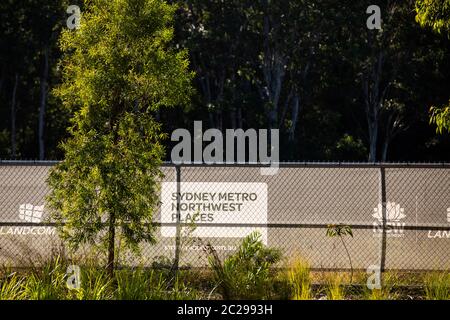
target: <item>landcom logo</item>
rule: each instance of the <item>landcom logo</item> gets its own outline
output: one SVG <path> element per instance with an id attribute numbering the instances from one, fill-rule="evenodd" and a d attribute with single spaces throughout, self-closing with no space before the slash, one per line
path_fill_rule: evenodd
<path id="1" fill-rule="evenodd" d="M 46 226 L 20 226 L 19 222 L 17 226 L 0 226 L 0 236 L 5 235 L 35 235 L 39 236 L 44 235 L 54 235 L 55 231 L 54 227 Z M 18 216 L 20 220 L 24 221 L 26 223 L 38 224 L 42 222 L 44 211 L 44 205 L 39 206 L 28 203 L 24 204 L 19 204 L 19 212 Z"/>

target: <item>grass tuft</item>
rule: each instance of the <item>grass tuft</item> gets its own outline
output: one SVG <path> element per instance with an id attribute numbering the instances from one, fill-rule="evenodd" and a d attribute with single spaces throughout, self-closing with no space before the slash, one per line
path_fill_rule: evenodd
<path id="1" fill-rule="evenodd" d="M 450 300 L 450 273 L 446 272 L 433 272 L 426 275 L 424 279 L 425 296 L 427 300 Z"/>
<path id="2" fill-rule="evenodd" d="M 292 291 L 292 299 L 297 300 L 308 300 L 312 298 L 312 293 L 310 275 L 310 268 L 309 263 L 305 260 L 300 258 L 296 258 L 291 264 L 291 265 L 287 272 L 287 279 Z"/>

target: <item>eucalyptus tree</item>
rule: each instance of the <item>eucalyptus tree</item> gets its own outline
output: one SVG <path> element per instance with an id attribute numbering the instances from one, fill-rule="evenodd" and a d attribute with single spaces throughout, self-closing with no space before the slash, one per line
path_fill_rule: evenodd
<path id="1" fill-rule="evenodd" d="M 351 64 L 355 74 L 355 85 L 359 86 L 359 95 L 362 99 L 360 103 L 365 116 L 367 138 L 368 144 L 368 160 L 372 162 L 386 160 L 390 143 L 399 133 L 407 129 L 410 123 L 407 110 L 410 104 L 405 103 L 405 96 L 411 93 L 405 84 L 409 64 L 413 60 L 414 52 L 409 42 L 414 33 L 414 22 L 411 13 L 411 0 L 400 2 L 387 0 L 380 3 L 381 11 L 381 29 L 369 29 L 366 25 L 366 20 L 369 16 L 360 13 L 365 13 L 369 2 L 357 2 L 349 4 L 345 11 L 352 12 L 347 19 L 349 28 L 348 39 L 342 52 L 348 59 L 353 59 Z"/>
<path id="2" fill-rule="evenodd" d="M 58 224 L 59 233 L 75 251 L 83 243 L 103 244 L 107 249 L 107 267 L 110 274 L 114 271 L 116 241 L 119 235 L 126 247 L 138 253 L 140 241 L 156 242 L 152 217 L 159 203 L 160 166 L 164 151 L 162 140 L 165 136 L 153 115 L 162 107 L 185 105 L 190 99 L 192 74 L 188 69 L 187 51 L 173 49 L 173 18 L 176 8 L 162 0 L 93 0 L 84 2 L 80 29 L 63 30 L 59 44 L 64 55 L 60 63 L 63 80 L 54 92 L 74 114 L 69 131 L 71 137 L 61 145 L 65 154 L 64 160 L 52 169 L 48 180 L 51 190 L 47 200 L 53 217 Z"/>

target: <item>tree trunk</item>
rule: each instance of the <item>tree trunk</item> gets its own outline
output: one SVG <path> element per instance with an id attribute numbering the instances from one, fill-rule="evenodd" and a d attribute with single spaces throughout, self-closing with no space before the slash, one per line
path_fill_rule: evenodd
<path id="1" fill-rule="evenodd" d="M 369 119 L 372 117 L 368 116 L 369 128 L 369 157 L 368 161 L 371 162 L 376 162 L 377 157 L 376 155 L 377 151 L 378 133 L 378 120 L 373 120 Z"/>
<path id="2" fill-rule="evenodd" d="M 115 251 L 115 215 L 112 211 L 109 215 L 110 215 L 109 220 L 108 241 L 108 254 L 107 271 L 110 278 L 113 278 L 114 274 Z"/>
<path id="3" fill-rule="evenodd" d="M 6 75 L 6 71 L 5 64 L 2 65 L 2 70 L 0 78 L 0 94 L 1 92 L 2 91 L 5 80 Z"/>
<path id="4" fill-rule="evenodd" d="M 382 155 L 381 160 L 382 162 L 386 162 L 387 158 L 387 154 L 389 146 L 389 141 L 385 141 L 383 145 L 382 151 Z"/>
<path id="5" fill-rule="evenodd" d="M 39 159 L 44 161 L 45 157 L 45 142 L 44 138 L 45 120 L 46 107 L 47 93 L 47 87 L 49 67 L 49 52 L 48 47 L 44 47 L 44 66 L 40 81 L 40 97 L 39 120 L 38 136 L 39 144 Z"/>
<path id="6" fill-rule="evenodd" d="M 16 151 L 17 147 L 16 140 L 16 99 L 18 83 L 19 76 L 17 72 L 15 75 L 14 85 L 12 94 L 11 107 L 11 155 L 12 159 L 16 159 Z"/>
<path id="7" fill-rule="evenodd" d="M 299 95 L 296 93 L 293 98 L 292 116 L 291 117 L 292 124 L 289 130 L 289 134 L 288 138 L 290 143 L 294 142 L 295 137 L 296 125 L 298 120 L 299 110 L 299 104 L 300 104 L 299 100 Z"/>
<path id="8" fill-rule="evenodd" d="M 379 117 L 388 86 L 385 87 L 383 91 L 381 88 L 381 82 L 382 70 L 384 62 L 384 54 L 381 50 L 376 58 L 376 59 L 369 72 L 370 73 L 363 78 L 363 87 L 365 102 L 365 108 L 368 125 L 369 145 L 369 161 L 374 163 L 377 159 L 377 149 L 379 125 L 380 119 Z"/>
<path id="9" fill-rule="evenodd" d="M 176 166 L 176 173 L 177 193 L 177 210 L 176 214 L 177 216 L 176 225 L 176 229 L 175 248 L 174 259 L 171 272 L 172 273 L 172 277 L 174 281 L 177 273 L 179 269 L 179 265 L 181 250 L 181 228 L 180 221 L 181 217 L 180 206 L 180 198 L 178 195 L 181 194 L 181 171 L 180 166 Z"/>
<path id="10" fill-rule="evenodd" d="M 268 123 L 269 129 L 273 129 L 278 128 L 278 121 L 279 103 L 281 91 L 285 73 L 284 67 L 287 59 L 272 41 L 272 34 L 279 26 L 270 16 L 269 0 L 264 2 L 265 10 L 266 10 L 263 21 L 263 38 L 264 56 L 262 64 L 263 75 L 264 77 L 263 88 L 260 88 L 260 93 L 264 102 L 267 111 Z"/>
<path id="11" fill-rule="evenodd" d="M 242 112 L 242 108 L 241 105 L 238 104 L 237 109 L 237 128 L 243 128 Z"/>

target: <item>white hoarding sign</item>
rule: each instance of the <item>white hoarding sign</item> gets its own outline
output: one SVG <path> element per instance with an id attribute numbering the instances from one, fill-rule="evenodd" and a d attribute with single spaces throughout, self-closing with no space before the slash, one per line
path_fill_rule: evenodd
<path id="1" fill-rule="evenodd" d="M 267 245 L 267 228 L 260 226 L 267 224 L 267 183 L 254 183 L 184 182 L 180 183 L 180 193 L 177 193 L 177 182 L 163 182 L 161 193 L 161 223 L 177 223 L 177 208 L 180 212 L 180 222 L 199 224 L 191 236 L 203 238 L 243 238 L 255 230 L 261 233 L 263 242 Z M 162 237 L 176 237 L 176 226 L 162 226 L 161 231 Z M 239 226 L 233 227 L 233 224 L 256 224 L 261 225 L 256 227 L 246 226 Z M 207 224 L 227 224 L 222 227 L 214 226 L 203 226 Z M 177 200 L 179 196 L 179 204 Z"/>

